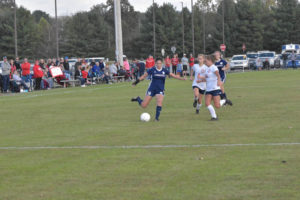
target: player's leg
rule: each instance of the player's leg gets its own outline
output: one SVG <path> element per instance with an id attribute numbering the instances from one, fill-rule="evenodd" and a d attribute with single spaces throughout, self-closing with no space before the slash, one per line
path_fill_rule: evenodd
<path id="1" fill-rule="evenodd" d="M 217 116 L 214 108 L 211 104 L 212 98 L 213 98 L 212 94 L 206 94 L 205 98 L 206 106 L 210 113 L 212 118 L 212 120 L 217 120 Z"/>
<path id="2" fill-rule="evenodd" d="M 226 80 L 226 77 L 221 80 L 222 81 L 222 85 L 220 86 L 221 90 L 221 94 L 220 97 L 221 98 L 220 102 L 221 106 L 225 105 L 227 104 L 231 106 L 233 105 L 231 101 L 231 100 L 228 99 L 226 94 L 225 91 L 224 85 Z"/>
<path id="3" fill-rule="evenodd" d="M 159 117 L 162 110 L 162 107 L 164 96 L 163 94 L 157 94 L 156 97 L 157 104 L 156 111 L 156 115 L 155 120 L 158 121 L 159 121 Z"/>
<path id="4" fill-rule="evenodd" d="M 135 98 L 132 98 L 131 100 L 132 102 L 137 101 L 142 108 L 146 108 L 148 106 L 152 99 L 152 96 L 148 95 L 147 94 L 144 100 L 139 97 L 139 96 Z"/>
<path id="5" fill-rule="evenodd" d="M 193 87 L 194 94 L 194 98 L 193 107 L 196 108 L 198 99 L 199 99 L 199 88 L 195 87 Z"/>
<path id="6" fill-rule="evenodd" d="M 204 95 L 205 91 L 201 90 L 199 90 L 199 96 L 196 108 L 196 114 L 199 114 L 200 109 L 202 106 L 202 99 Z"/>

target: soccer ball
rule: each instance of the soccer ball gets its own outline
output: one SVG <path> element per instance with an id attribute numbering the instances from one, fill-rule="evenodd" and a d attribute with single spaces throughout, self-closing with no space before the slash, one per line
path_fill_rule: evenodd
<path id="1" fill-rule="evenodd" d="M 151 118 L 150 115 L 151 114 L 146 113 L 142 113 L 140 117 L 140 120 L 143 122 L 149 122 Z"/>

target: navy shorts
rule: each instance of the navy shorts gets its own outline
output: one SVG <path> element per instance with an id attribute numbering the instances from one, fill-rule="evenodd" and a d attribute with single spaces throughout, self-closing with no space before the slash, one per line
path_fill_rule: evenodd
<path id="1" fill-rule="evenodd" d="M 210 92 L 206 91 L 206 95 L 212 95 L 213 97 L 218 96 L 219 96 L 223 93 L 222 92 L 221 90 L 215 90 L 211 91 L 208 91 Z"/>
<path id="2" fill-rule="evenodd" d="M 221 82 L 225 83 L 226 81 L 226 76 L 222 77 L 221 78 Z"/>
<path id="3" fill-rule="evenodd" d="M 153 97 L 157 95 L 157 94 L 164 95 L 164 91 L 156 89 L 148 89 L 147 94 L 146 92 L 146 96 L 149 96 Z"/>
<path id="4" fill-rule="evenodd" d="M 194 86 L 193 85 L 193 89 L 197 88 L 198 89 L 200 94 L 204 95 L 206 91 L 199 88 L 200 87 Z"/>

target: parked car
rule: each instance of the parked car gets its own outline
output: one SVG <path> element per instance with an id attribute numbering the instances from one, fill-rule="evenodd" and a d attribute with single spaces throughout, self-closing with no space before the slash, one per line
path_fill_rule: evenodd
<path id="1" fill-rule="evenodd" d="M 300 68 L 300 54 L 297 54 L 296 57 L 295 63 L 297 68 Z M 288 68 L 294 67 L 292 65 L 291 56 L 291 54 L 288 58 L 287 65 Z"/>
<path id="2" fill-rule="evenodd" d="M 274 63 L 274 67 L 276 68 L 280 68 L 283 67 L 283 56 L 281 54 L 277 54 L 275 57 Z"/>
<path id="3" fill-rule="evenodd" d="M 105 60 L 105 58 L 103 57 L 95 57 L 91 58 L 85 58 L 86 61 L 89 65 L 92 61 L 96 62 L 100 62 L 100 60 L 106 61 Z"/>
<path id="4" fill-rule="evenodd" d="M 256 52 L 247 52 L 248 66 L 249 69 L 254 69 L 258 68 L 256 66 L 256 60 L 258 56 L 258 53 Z"/>
<path id="5" fill-rule="evenodd" d="M 264 69 L 269 69 L 274 66 L 275 57 L 276 53 L 271 51 L 259 51 L 258 53 L 258 57 L 256 61 L 257 68 L 258 67 L 260 67 Z"/>
<path id="6" fill-rule="evenodd" d="M 231 60 L 230 63 L 230 69 L 233 70 L 238 69 L 242 69 L 249 68 L 248 64 L 248 60 L 246 55 L 234 55 Z"/>

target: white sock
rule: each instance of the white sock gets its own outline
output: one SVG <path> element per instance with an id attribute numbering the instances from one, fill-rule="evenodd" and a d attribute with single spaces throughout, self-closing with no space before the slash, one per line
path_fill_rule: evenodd
<path id="1" fill-rule="evenodd" d="M 224 99 L 222 100 L 220 100 L 220 105 L 223 106 L 226 102 L 226 100 Z"/>
<path id="2" fill-rule="evenodd" d="M 199 104 L 198 102 L 196 109 L 199 110 L 202 105 L 203 104 Z"/>
<path id="3" fill-rule="evenodd" d="M 210 105 L 207 107 L 212 117 L 213 118 L 217 118 L 217 117 L 214 107 L 211 105 Z"/>

